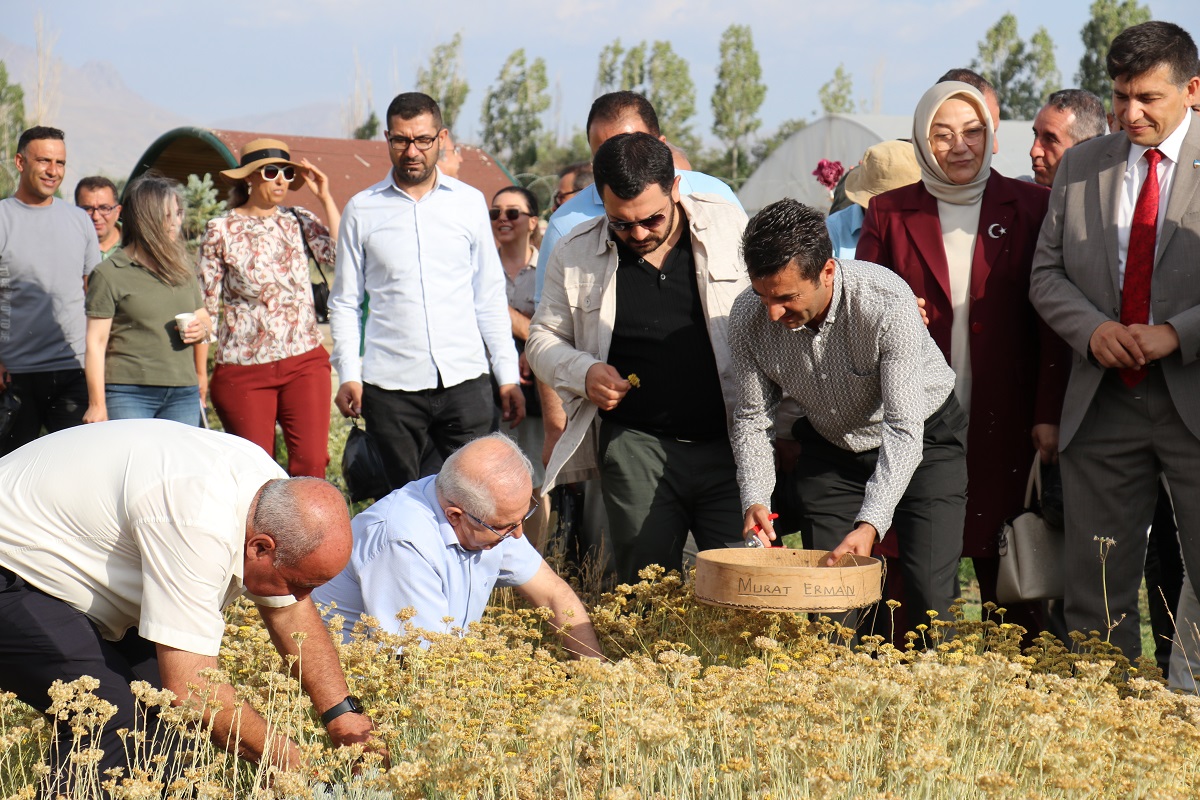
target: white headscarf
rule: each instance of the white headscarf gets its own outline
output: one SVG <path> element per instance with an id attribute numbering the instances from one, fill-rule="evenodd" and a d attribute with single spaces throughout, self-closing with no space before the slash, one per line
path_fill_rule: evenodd
<path id="1" fill-rule="evenodd" d="M 921 173 L 921 179 L 927 190 L 937 199 L 959 205 L 970 205 L 980 202 L 990 174 L 994 135 L 994 125 L 983 97 L 974 87 L 962 82 L 948 81 L 933 85 L 921 98 L 914 113 L 913 122 L 913 143 Z M 964 100 L 974 107 L 985 125 L 986 131 L 981 168 L 973 180 L 965 185 L 951 182 L 938 163 L 929 142 L 929 134 L 934 116 L 945 101 L 952 98 Z"/>

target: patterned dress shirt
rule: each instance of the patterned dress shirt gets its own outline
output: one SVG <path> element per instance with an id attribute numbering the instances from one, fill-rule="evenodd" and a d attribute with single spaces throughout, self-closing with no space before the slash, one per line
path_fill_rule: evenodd
<path id="1" fill-rule="evenodd" d="M 740 295 L 731 309 L 728 339 L 740 393 L 731 433 L 744 511 L 755 503 L 769 506 L 776 475 L 770 434 L 774 412 L 783 392 L 796 400 L 817 432 L 833 444 L 852 452 L 879 451 L 876 469 L 865 487 L 864 500 L 856 520 L 873 524 L 881 538 L 891 525 L 892 515 L 923 455 L 924 421 L 946 401 L 954 385 L 954 374 L 922 323 L 911 288 L 892 271 L 868 262 L 839 260 L 835 269 L 830 311 L 818 330 L 803 326 L 793 331 L 769 319 L 766 309 L 750 288 Z"/>

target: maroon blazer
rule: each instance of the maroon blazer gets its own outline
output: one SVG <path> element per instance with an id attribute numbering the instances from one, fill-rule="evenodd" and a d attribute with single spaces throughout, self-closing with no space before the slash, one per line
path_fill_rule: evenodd
<path id="1" fill-rule="evenodd" d="M 1030 433 L 1032 425 L 1059 422 L 1070 363 L 1070 350 L 1038 316 L 1028 298 L 1031 264 L 1050 193 L 1045 187 L 1000 176 L 993 169 L 983 194 L 969 290 L 969 326 L 972 385 L 967 455 L 968 493 L 963 556 L 997 556 L 997 533 L 1004 520 L 1020 512 L 1034 450 Z M 920 182 L 873 197 L 864 219 L 855 257 L 893 268 L 926 303 L 930 331 L 949 362 L 952 318 L 949 277 L 936 200 Z"/>

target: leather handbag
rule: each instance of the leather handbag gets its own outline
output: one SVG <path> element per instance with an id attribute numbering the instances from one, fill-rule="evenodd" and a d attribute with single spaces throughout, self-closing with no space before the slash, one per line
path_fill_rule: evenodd
<path id="1" fill-rule="evenodd" d="M 294 208 L 290 209 L 300 228 L 301 236 L 308 261 L 313 298 L 314 308 L 318 322 L 325 323 L 329 322 L 328 313 L 328 302 L 330 287 L 328 280 L 320 264 L 313 252 L 304 233 L 304 227 L 300 216 Z M 321 278 L 320 282 L 313 280 L 313 272 L 314 268 Z"/>
<path id="2" fill-rule="evenodd" d="M 355 503 L 371 499 L 380 499 L 392 491 L 377 444 L 367 431 L 358 425 L 357 420 L 353 420 L 342 455 L 342 473 L 351 501 Z"/>
<path id="3" fill-rule="evenodd" d="M 1024 512 L 1005 522 L 1000 533 L 999 547 L 1000 559 L 997 587 L 997 600 L 1003 603 L 1059 598 L 1063 596 L 1063 531 L 1050 526 L 1039 511 L 1034 510 L 1035 497 L 1040 509 L 1042 490 L 1041 463 L 1039 455 L 1035 453 L 1025 495 Z"/>

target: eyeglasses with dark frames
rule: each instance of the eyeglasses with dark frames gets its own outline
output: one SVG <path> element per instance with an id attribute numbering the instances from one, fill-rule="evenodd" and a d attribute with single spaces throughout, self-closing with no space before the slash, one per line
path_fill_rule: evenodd
<path id="1" fill-rule="evenodd" d="M 512 524 L 501 530 L 497 529 L 469 512 L 463 511 L 469 518 L 495 535 L 502 541 L 510 537 L 527 521 L 535 514 L 540 504 L 536 498 L 531 498 L 532 505 L 521 521 Z"/>
<path id="2" fill-rule="evenodd" d="M 277 164 L 267 164 L 260 171 L 262 178 L 267 182 L 275 181 L 280 174 L 282 174 L 285 182 L 291 183 L 295 180 L 296 174 L 295 168 L 290 165 L 281 166 Z"/>
<path id="3" fill-rule="evenodd" d="M 514 208 L 510 208 L 505 209 L 493 208 L 489 209 L 489 216 L 492 221 L 498 221 L 502 215 L 509 221 L 515 221 L 522 216 L 532 216 L 527 212 Z"/>
<path id="4" fill-rule="evenodd" d="M 553 198 L 555 203 L 560 205 L 570 198 L 577 194 L 583 190 L 573 190 L 568 192 L 556 191 Z"/>
<path id="5" fill-rule="evenodd" d="M 431 149 L 438 140 L 438 135 L 428 136 L 423 136 L 412 138 L 397 136 L 387 133 L 385 136 L 391 148 L 399 152 L 403 152 L 407 150 L 410 145 L 415 145 L 419 151 L 427 151 Z"/>
<path id="6" fill-rule="evenodd" d="M 98 213 L 99 214 L 104 217 L 108 216 L 115 210 L 116 206 L 104 204 L 106 205 L 82 206 L 77 206 L 90 216 Z"/>

